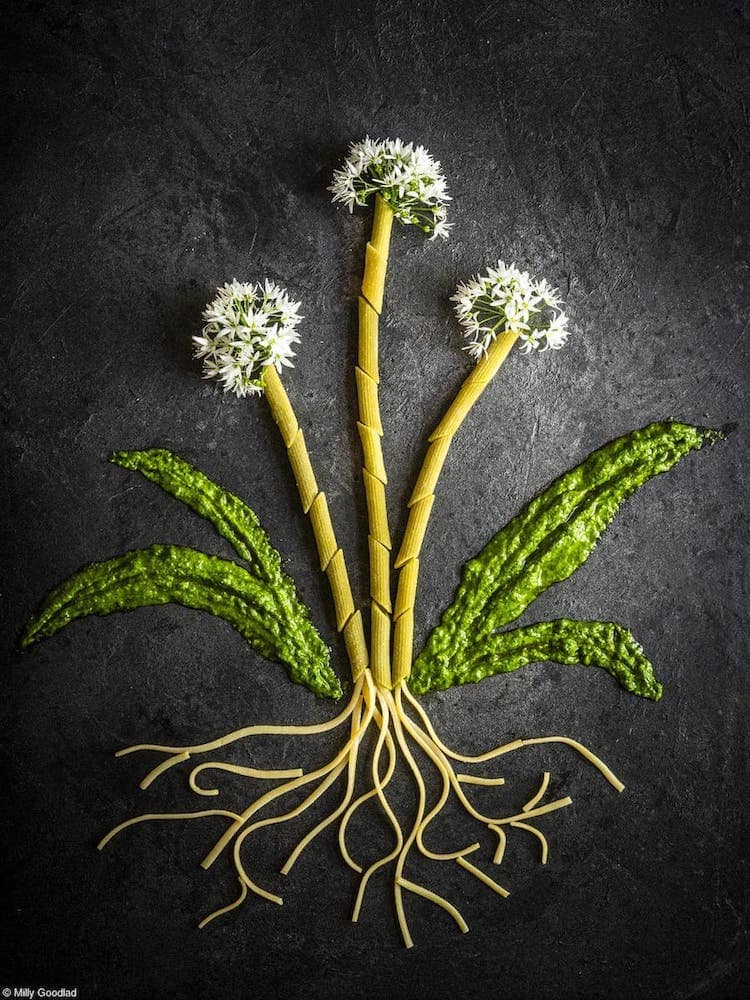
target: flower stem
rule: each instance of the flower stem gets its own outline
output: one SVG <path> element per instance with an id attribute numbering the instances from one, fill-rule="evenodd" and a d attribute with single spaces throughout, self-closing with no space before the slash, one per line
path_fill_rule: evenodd
<path id="1" fill-rule="evenodd" d="M 412 671 L 414 606 L 419 568 L 419 557 L 434 499 L 434 491 L 453 437 L 467 415 L 506 358 L 518 338 L 518 333 L 510 329 L 499 335 L 490 346 L 487 353 L 477 364 L 465 380 L 447 411 L 428 439 L 429 445 L 416 484 L 409 501 L 409 515 L 402 544 L 394 567 L 400 570 L 393 616 L 394 621 L 393 686 L 399 685 Z"/>
<path id="2" fill-rule="evenodd" d="M 318 550 L 321 568 L 327 574 L 335 606 L 337 630 L 343 632 L 353 680 L 356 682 L 368 666 L 368 654 L 360 610 L 355 610 L 343 552 L 338 545 L 333 528 L 325 494 L 318 488 L 303 435 L 284 387 L 273 365 L 267 365 L 264 374 L 265 395 L 274 420 L 278 426 L 290 461 L 304 512 L 309 516 Z"/>
<path id="3" fill-rule="evenodd" d="M 385 495 L 386 477 L 381 440 L 383 432 L 380 416 L 378 394 L 378 322 L 382 306 L 393 214 L 386 202 L 376 195 L 371 237 L 365 248 L 365 265 L 359 300 L 359 329 L 357 366 L 355 370 L 359 408 L 358 428 L 363 447 L 363 476 L 367 500 L 370 562 L 371 630 L 370 665 L 376 685 L 380 688 L 391 688 L 390 652 L 391 622 L 390 554 L 391 544 Z"/>

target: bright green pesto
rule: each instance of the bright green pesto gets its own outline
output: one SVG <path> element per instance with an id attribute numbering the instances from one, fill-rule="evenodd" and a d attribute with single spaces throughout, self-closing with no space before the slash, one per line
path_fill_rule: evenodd
<path id="1" fill-rule="evenodd" d="M 341 697 L 341 686 L 330 665 L 330 654 L 311 621 L 307 608 L 298 598 L 292 580 L 283 572 L 280 555 L 273 547 L 253 511 L 239 499 L 218 486 L 193 467 L 164 449 L 116 453 L 112 460 L 126 468 L 136 469 L 211 522 L 247 564 L 247 569 L 231 561 L 178 545 L 155 545 L 88 566 L 58 586 L 48 596 L 39 614 L 30 621 L 21 640 L 24 648 L 41 638 L 53 635 L 71 621 L 93 614 L 104 615 L 151 605 L 173 603 L 205 611 L 230 623 L 261 655 L 287 664 L 292 679 L 309 687 L 318 696 Z"/>
<path id="2" fill-rule="evenodd" d="M 610 623 L 561 621 L 544 623 L 504 633 L 497 631 L 517 619 L 538 596 L 555 583 L 566 579 L 586 560 L 623 502 L 648 480 L 668 470 L 691 451 L 722 436 L 719 432 L 674 422 L 662 422 L 625 434 L 592 453 L 585 461 L 556 480 L 501 530 L 476 557 L 466 564 L 454 603 L 448 608 L 414 664 L 409 684 L 414 693 L 446 688 L 544 660 L 595 665 L 605 668 L 630 692 L 657 700 L 662 694 L 650 664 L 628 631 Z"/>

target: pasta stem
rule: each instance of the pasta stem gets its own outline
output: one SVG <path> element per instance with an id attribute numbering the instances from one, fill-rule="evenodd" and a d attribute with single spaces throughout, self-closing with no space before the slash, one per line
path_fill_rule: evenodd
<path id="1" fill-rule="evenodd" d="M 442 419 L 429 437 L 427 451 L 413 492 L 409 501 L 409 514 L 401 548 L 395 562 L 395 568 L 400 570 L 395 601 L 392 684 L 394 688 L 410 675 L 413 655 L 413 624 L 419 562 L 419 557 L 434 499 L 436 486 L 453 437 L 467 415 L 494 376 L 516 342 L 518 335 L 517 331 L 509 330 L 498 335 L 485 355 L 468 375 Z"/>
<path id="2" fill-rule="evenodd" d="M 343 551 L 338 545 L 332 524 L 325 494 L 318 488 L 301 428 L 280 378 L 273 365 L 268 365 L 265 370 L 264 379 L 265 394 L 274 420 L 279 428 L 293 471 L 304 513 L 309 516 L 318 551 L 321 569 L 327 575 L 334 602 L 337 631 L 343 633 L 353 679 L 355 683 L 368 667 L 368 655 L 361 614 L 355 607 Z"/>
<path id="3" fill-rule="evenodd" d="M 379 409 L 378 326 L 382 307 L 393 217 L 393 212 L 380 195 L 376 195 L 371 236 L 365 248 L 365 263 L 358 306 L 358 357 L 355 371 L 359 412 L 358 428 L 363 449 L 363 477 L 367 502 L 369 535 L 371 630 L 370 664 L 376 686 L 390 690 L 391 684 L 390 650 L 392 606 L 391 602 L 390 565 L 391 542 L 386 501 L 386 475 L 381 442 L 383 431 Z"/>

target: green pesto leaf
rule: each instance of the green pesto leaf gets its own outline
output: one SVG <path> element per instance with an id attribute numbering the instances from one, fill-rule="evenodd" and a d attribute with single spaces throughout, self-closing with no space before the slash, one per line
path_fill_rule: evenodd
<path id="1" fill-rule="evenodd" d="M 165 449 L 154 448 L 146 450 L 120 451 L 111 454 L 110 461 L 126 469 L 137 471 L 212 523 L 218 532 L 232 545 L 239 556 L 249 564 L 252 573 L 269 584 L 286 603 L 293 604 L 296 598 L 293 581 L 283 572 L 280 554 L 273 546 L 253 510 L 237 496 L 219 486 L 191 464 Z"/>
<path id="2" fill-rule="evenodd" d="M 499 629 L 513 621 L 546 589 L 570 576 L 588 558 L 605 528 L 609 525 L 623 502 L 648 480 L 668 470 L 691 451 L 722 436 L 719 432 L 674 422 L 655 423 L 611 441 L 554 482 L 508 523 L 475 558 L 466 563 L 455 601 L 443 614 L 440 625 L 432 632 L 413 669 L 418 676 L 459 675 L 459 665 L 470 647 L 482 644 Z"/>
<path id="3" fill-rule="evenodd" d="M 410 689 L 417 694 L 461 684 L 475 682 L 498 673 L 509 673 L 531 663 L 549 661 L 567 665 L 597 666 L 609 672 L 628 692 L 657 701 L 661 698 L 662 687 L 655 677 L 652 666 L 640 646 L 629 631 L 615 623 L 561 619 L 494 634 L 470 647 L 461 660 L 454 660 L 448 670 L 430 672 L 429 663 L 424 660 L 418 661 L 409 680 Z"/>
<path id="4" fill-rule="evenodd" d="M 101 615 L 152 605 L 174 603 L 208 612 L 228 622 L 263 656 L 286 663 L 293 681 L 306 685 L 318 695 L 340 697 L 340 685 L 329 664 L 329 652 L 313 627 L 290 629 L 268 587 L 236 563 L 184 547 L 173 545 L 155 545 L 146 549 L 134 550 L 104 562 L 91 564 L 63 582 L 50 593 L 38 614 L 28 624 L 21 640 L 23 649 L 42 638 L 51 636 L 73 620 L 94 614 Z"/>

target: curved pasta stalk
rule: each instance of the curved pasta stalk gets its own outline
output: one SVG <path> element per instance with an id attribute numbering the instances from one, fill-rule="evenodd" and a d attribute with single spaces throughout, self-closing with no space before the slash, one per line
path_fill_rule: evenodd
<path id="1" fill-rule="evenodd" d="M 265 394 L 272 416 L 280 431 L 292 469 L 304 513 L 309 516 L 318 550 L 321 567 L 328 579 L 334 603 L 337 629 L 344 637 L 353 680 L 357 681 L 368 667 L 368 655 L 361 614 L 355 609 L 343 551 L 338 545 L 331 520 L 325 493 L 319 490 L 312 467 L 303 434 L 280 378 L 273 365 L 268 365 L 265 370 L 264 379 Z"/>
<path id="2" fill-rule="evenodd" d="M 394 610 L 394 640 L 392 682 L 394 688 L 408 677 L 411 671 L 413 652 L 413 618 L 419 567 L 419 557 L 434 499 L 434 492 L 453 437 L 467 415 L 503 363 L 518 338 L 518 332 L 508 331 L 497 336 L 484 356 L 470 372 L 447 411 L 430 436 L 428 447 L 416 484 L 409 501 L 409 514 L 402 544 L 394 565 L 400 570 Z"/>

